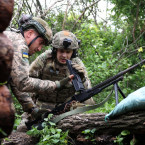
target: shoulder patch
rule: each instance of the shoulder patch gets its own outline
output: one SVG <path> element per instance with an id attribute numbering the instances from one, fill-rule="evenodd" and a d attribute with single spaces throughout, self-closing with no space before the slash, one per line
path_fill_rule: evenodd
<path id="1" fill-rule="evenodd" d="M 28 53 L 29 52 L 26 52 L 22 51 L 22 57 L 25 58 L 29 58 Z"/>

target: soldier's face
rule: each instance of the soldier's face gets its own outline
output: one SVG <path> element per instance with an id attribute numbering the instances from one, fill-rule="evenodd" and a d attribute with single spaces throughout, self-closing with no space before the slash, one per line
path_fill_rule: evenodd
<path id="1" fill-rule="evenodd" d="M 41 37 L 39 37 L 30 45 L 29 50 L 29 54 L 30 56 L 39 51 L 41 51 L 42 48 L 44 44 L 44 39 Z M 28 37 L 26 43 L 27 41 L 27 45 L 29 45 L 30 42 L 39 35 L 38 33 L 33 30 L 32 31 L 30 30 L 29 34 L 28 32 Z"/>
<path id="2" fill-rule="evenodd" d="M 30 56 L 35 53 L 39 51 L 41 51 L 42 48 L 44 44 L 44 39 L 40 37 L 36 39 L 31 45 L 29 49 L 29 54 Z"/>
<path id="3" fill-rule="evenodd" d="M 57 58 L 58 62 L 62 64 L 66 64 L 66 59 L 70 59 L 73 53 L 73 50 L 71 49 L 66 50 L 64 49 L 57 49 Z"/>

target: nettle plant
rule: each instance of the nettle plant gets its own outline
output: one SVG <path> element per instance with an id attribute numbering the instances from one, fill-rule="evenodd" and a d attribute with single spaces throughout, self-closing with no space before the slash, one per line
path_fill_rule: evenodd
<path id="1" fill-rule="evenodd" d="M 38 130 L 37 127 L 32 127 L 32 129 L 27 132 L 27 134 L 34 137 L 38 137 L 39 139 L 39 143 L 38 141 L 37 145 L 44 145 L 48 144 L 53 145 L 67 145 L 68 143 L 68 131 L 64 132 L 60 129 L 57 128 L 55 123 L 51 122 L 50 119 L 52 116 L 52 114 L 50 114 L 49 113 L 48 118 L 45 118 L 43 124 L 42 123 L 43 127 L 43 129 L 42 130 Z"/>
<path id="2" fill-rule="evenodd" d="M 95 143 L 96 140 L 94 134 L 95 136 L 96 128 L 92 128 L 94 129 L 87 129 L 81 132 L 85 135 L 85 139 L 92 142 L 93 143 Z"/>
<path id="3" fill-rule="evenodd" d="M 123 130 L 117 137 L 116 135 L 116 140 L 115 138 L 114 143 L 116 143 L 118 145 L 124 145 L 125 141 L 125 138 L 127 138 L 127 136 L 131 135 L 131 132 L 127 130 Z M 132 136 L 132 137 L 129 141 L 128 139 L 128 144 L 132 145 L 136 144 L 137 140 Z"/>

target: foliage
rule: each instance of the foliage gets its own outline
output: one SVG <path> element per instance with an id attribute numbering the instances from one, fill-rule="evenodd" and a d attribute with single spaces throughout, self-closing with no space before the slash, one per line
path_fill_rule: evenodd
<path id="1" fill-rule="evenodd" d="M 95 139 L 94 136 L 96 131 L 95 127 L 94 129 L 87 129 L 81 132 L 85 135 L 85 139 L 91 141 L 93 143 L 95 143 Z"/>
<path id="2" fill-rule="evenodd" d="M 0 132 L 3 136 L 7 136 L 7 133 L 0 128 Z"/>
<path id="3" fill-rule="evenodd" d="M 86 113 L 92 113 L 96 112 L 103 113 L 105 112 L 108 113 L 113 110 L 116 104 L 115 99 L 115 97 L 113 101 L 110 102 L 112 103 L 107 102 L 102 106 L 96 109 L 85 112 Z"/>
<path id="4" fill-rule="evenodd" d="M 23 112 L 21 104 L 20 104 L 14 95 L 12 95 L 15 109 L 18 115 L 22 114 Z"/>
<path id="5" fill-rule="evenodd" d="M 124 142 L 123 142 L 125 138 L 129 135 L 130 135 L 130 131 L 126 130 L 123 130 L 116 138 L 114 141 L 114 143 L 117 143 L 117 145 L 124 145 Z M 131 139 L 129 144 L 132 145 L 136 144 L 136 140 L 132 138 L 133 139 Z"/>
<path id="6" fill-rule="evenodd" d="M 11 93 L 13 98 L 13 101 L 15 109 L 15 119 L 14 123 L 13 130 L 16 130 L 21 121 L 21 115 L 23 112 L 21 104 L 19 103 L 15 96 Z"/>
<path id="7" fill-rule="evenodd" d="M 124 20 L 125 21 L 129 23 L 131 23 L 130 29 L 134 25 L 136 28 L 137 26 L 136 30 L 137 34 L 136 32 L 137 35 L 138 31 L 141 31 L 143 27 L 144 23 L 143 19 L 144 11 L 145 5 L 144 7 L 144 2 L 141 0 L 133 0 L 129 1 L 119 0 L 121 1 L 114 0 L 110 0 L 114 5 L 115 3 L 114 9 L 113 7 L 112 11 L 115 11 L 115 15 L 113 15 L 114 19 L 118 20 L 117 19 L 118 17 L 123 16 L 125 17 Z M 139 24 L 138 26 L 136 25 Z"/>
<path id="8" fill-rule="evenodd" d="M 40 16 L 48 22 L 52 29 L 54 34 L 55 33 L 63 29 L 71 30 L 72 32 L 76 34 L 77 38 L 81 40 L 81 49 L 79 49 L 79 56 L 83 61 L 88 71 L 89 77 L 93 86 L 101 82 L 123 70 L 136 63 L 140 61 L 140 57 L 144 58 L 145 54 L 144 47 L 144 23 L 143 19 L 144 13 L 143 9 L 144 9 L 143 1 L 141 0 L 124 1 L 124 0 L 119 1 L 115 0 L 108 0 L 113 4 L 114 4 L 110 14 L 106 19 L 99 22 L 97 19 L 97 12 L 99 11 L 98 4 L 92 0 L 88 1 L 71 1 L 70 3 L 66 3 L 69 1 L 62 0 L 62 2 L 57 2 L 52 5 L 51 0 L 49 5 L 43 3 L 39 3 L 38 4 L 39 0 L 33 2 L 24 0 L 25 3 L 17 3 L 20 1 L 15 1 L 14 18 L 10 26 L 16 28 L 18 27 L 17 23 L 22 13 L 28 13 L 34 16 Z M 145 76 L 144 72 L 144 68 L 141 67 L 126 74 L 124 78 L 123 82 L 119 82 L 119 84 L 126 96 L 130 93 L 139 88 L 145 85 L 144 84 L 143 80 Z M 93 97 L 96 103 L 101 102 L 110 92 L 114 88 L 110 87 Z M 115 104 L 114 93 L 113 93 L 108 105 L 109 110 L 107 109 L 101 109 L 108 112 L 113 106 L 110 104 Z M 50 49 L 50 45 L 49 47 L 45 47 L 43 51 L 38 53 L 31 57 L 30 62 L 31 62 L 46 49 Z M 19 107 L 17 101 L 15 106 L 19 111 Z M 123 99 L 119 94 L 119 100 L 121 101 Z M 142 47 L 143 51 L 137 51 Z M 105 9 L 109 11 L 111 10 Z"/>
<path id="9" fill-rule="evenodd" d="M 131 133 L 127 130 L 123 130 L 116 138 L 117 139 L 113 142 L 122 142 L 123 141 L 123 137 L 121 136 L 125 136 L 130 134 Z"/>
<path id="10" fill-rule="evenodd" d="M 120 48 L 124 47 L 123 44 L 124 39 L 124 35 L 115 31 L 113 31 L 109 28 L 108 27 L 107 31 L 99 30 L 97 27 L 93 26 L 93 27 L 89 24 L 84 24 L 83 26 L 82 24 L 82 29 L 77 31 L 76 34 L 81 41 L 82 39 L 81 50 L 79 50 L 79 55 L 82 59 L 85 65 L 86 66 L 93 86 L 99 83 L 116 74 L 141 60 L 135 58 L 135 56 L 127 58 L 119 58 L 121 55 Z M 144 78 L 143 67 L 142 69 L 138 69 L 134 70 L 124 76 L 123 84 L 122 82 L 119 83 L 122 89 L 122 85 L 123 87 L 123 91 L 126 95 L 135 90 L 143 85 L 141 80 Z M 95 97 L 94 98 L 96 102 L 101 102 L 100 98 L 103 99 L 109 93 L 106 88 L 102 93 L 99 94 Z M 139 53 L 143 53 L 144 54 L 143 52 L 136 52 L 136 55 L 139 55 Z M 136 79 L 137 73 L 139 76 L 137 81 Z M 117 60 L 120 59 L 122 60 Z"/>
<path id="11" fill-rule="evenodd" d="M 23 4 L 16 0 L 15 3 L 14 14 L 14 18 L 11 23 L 11 28 L 18 28 L 17 23 L 19 19 L 21 14 L 26 12 L 35 16 L 39 16 L 46 20 L 51 27 L 54 34 L 59 31 L 64 29 L 72 31 L 82 43 L 78 52 L 79 56 L 84 63 L 88 72 L 89 77 L 93 86 L 103 81 L 125 69 L 137 63 L 142 59 L 145 58 L 145 43 L 144 18 L 144 12 L 145 6 L 142 0 L 131 0 L 127 1 L 123 0 L 107 0 L 106 2 L 107 6 L 109 1 L 112 5 L 113 3 L 113 8 L 111 8 L 111 13 L 102 21 L 98 21 L 98 11 L 99 13 L 98 3 L 94 3 L 94 0 L 72 1 L 70 3 L 66 3 L 70 1 L 62 0 L 61 2 L 57 2 L 56 5 L 51 5 L 51 0 L 46 4 L 40 6 L 37 2 L 40 0 L 34 0 L 33 3 L 29 0 L 23 0 Z M 144 81 L 145 75 L 144 71 L 145 67 L 140 66 L 124 75 L 124 80 L 118 83 L 118 84 L 126 96 L 139 88 L 144 86 Z M 40 136 L 40 141 L 42 144 L 51 140 L 52 145 L 55 142 L 61 144 L 63 141 L 64 145 L 69 132 L 64 133 L 60 130 L 55 128 L 55 125 L 51 124 L 49 128 L 45 127 L 42 131 L 38 131 L 35 127 L 29 133 L 33 135 L 37 135 Z M 94 110 L 89 111 L 86 113 L 99 112 L 104 112 L 109 113 L 115 106 L 115 95 L 113 91 L 110 100 L 102 106 Z M 105 99 L 110 93 L 113 89 L 113 86 L 104 89 L 101 93 L 93 97 L 96 103 L 98 103 Z M 19 118 L 22 113 L 22 109 L 19 103 L 18 103 L 14 97 L 14 102 L 17 113 L 18 114 L 16 118 L 18 118 L 15 123 L 15 129 L 19 122 Z M 124 135 L 120 134 L 116 139 L 116 143 L 121 143 L 123 141 Z M 46 49 L 50 49 L 50 45 L 49 47 L 45 47 L 43 51 L 39 52 L 32 57 L 30 61 L 31 62 Z M 92 138 L 93 133 L 88 129 L 85 133 Z M 119 100 L 120 102 L 123 98 L 119 93 Z M 109 13 L 110 11 L 107 7 L 106 9 Z M 62 136 L 62 142 L 59 140 Z"/>
<path id="12" fill-rule="evenodd" d="M 21 121 L 21 115 L 18 115 L 16 112 L 15 115 L 15 120 L 13 128 L 13 130 L 17 130 L 17 128 L 19 125 Z"/>
<path id="13" fill-rule="evenodd" d="M 144 58 L 145 54 L 144 47 L 144 29 L 143 12 L 144 6 L 142 0 L 122 1 L 110 0 L 111 3 L 114 4 L 111 10 L 112 13 L 106 17 L 106 20 L 99 22 L 97 20 L 97 15 L 94 15 L 100 10 L 95 8 L 97 8 L 99 3 L 94 3 L 94 1 L 81 1 L 77 2 L 73 1 L 68 5 L 67 1 L 63 0 L 64 1 L 56 4 L 55 8 L 50 8 L 48 12 L 44 15 L 45 12 L 49 6 L 45 4 L 40 6 L 35 0 L 33 4 L 31 1 L 26 2 L 21 9 L 19 7 L 22 5 L 18 5 L 18 1 L 15 2 L 14 17 L 12 22 L 11 27 L 18 28 L 17 23 L 22 13 L 25 13 L 26 11 L 34 16 L 40 16 L 48 22 L 52 29 L 54 34 L 55 33 L 63 29 L 64 24 L 64 29 L 71 30 L 76 34 L 77 38 L 81 40 L 81 48 L 78 53 L 80 58 L 82 59 L 88 71 L 89 77 L 93 86 L 101 82 L 123 70 L 136 63 L 140 61 L 140 57 Z M 126 96 L 130 93 L 139 88 L 145 85 L 144 84 L 143 80 L 145 76 L 143 66 L 126 74 L 124 78 L 123 82 L 119 82 L 120 87 Z M 99 94 L 93 97 L 96 102 L 97 103 L 101 102 L 110 92 L 114 88 L 108 87 Z M 107 109 L 102 107 L 94 111 L 110 111 L 113 107 L 115 103 L 114 92 L 111 99 L 109 100 Z M 31 62 L 46 49 L 50 49 L 50 45 L 49 47 L 45 47 L 43 51 L 36 54 L 30 58 L 30 62 Z M 15 107 L 19 109 L 16 110 L 21 110 L 17 101 Z M 123 99 L 119 93 L 119 102 Z M 30 9 L 37 5 L 36 10 Z M 62 9 L 66 7 L 67 4 L 69 9 Z M 142 47 L 143 51 L 137 51 Z M 111 26 L 109 24 L 111 20 Z"/>
<path id="14" fill-rule="evenodd" d="M 41 130 L 38 130 L 37 127 L 33 127 L 32 129 L 27 132 L 27 134 L 35 137 L 39 137 L 40 139 L 38 144 L 36 145 L 44 145 L 48 144 L 53 145 L 67 145 L 68 143 L 68 131 L 64 132 L 61 131 L 63 130 L 56 128 L 56 127 L 55 123 L 54 123 L 50 121 L 49 121 L 52 116 L 52 114 L 50 114 L 49 113 L 48 118 L 43 119 L 46 121 L 43 123 L 43 127 L 45 127 Z"/>

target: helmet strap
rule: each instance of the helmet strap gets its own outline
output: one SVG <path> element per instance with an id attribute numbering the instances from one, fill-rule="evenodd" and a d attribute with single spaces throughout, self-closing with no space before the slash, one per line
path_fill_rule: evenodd
<path id="1" fill-rule="evenodd" d="M 72 53 L 71 59 L 77 57 L 78 56 L 77 51 L 78 50 L 73 50 L 73 55 Z"/>
<path id="2" fill-rule="evenodd" d="M 29 43 L 28 47 L 30 47 L 33 42 L 38 38 L 42 36 L 39 35 L 37 36 Z"/>
<path id="3" fill-rule="evenodd" d="M 20 32 L 24 38 L 24 32 L 21 26 L 20 28 Z"/>
<path id="4" fill-rule="evenodd" d="M 38 38 L 42 36 L 39 35 L 37 36 L 29 43 L 28 47 L 30 47 L 33 42 Z M 20 31 L 23 37 L 24 37 L 24 32 L 22 28 L 23 27 L 20 27 Z"/>

